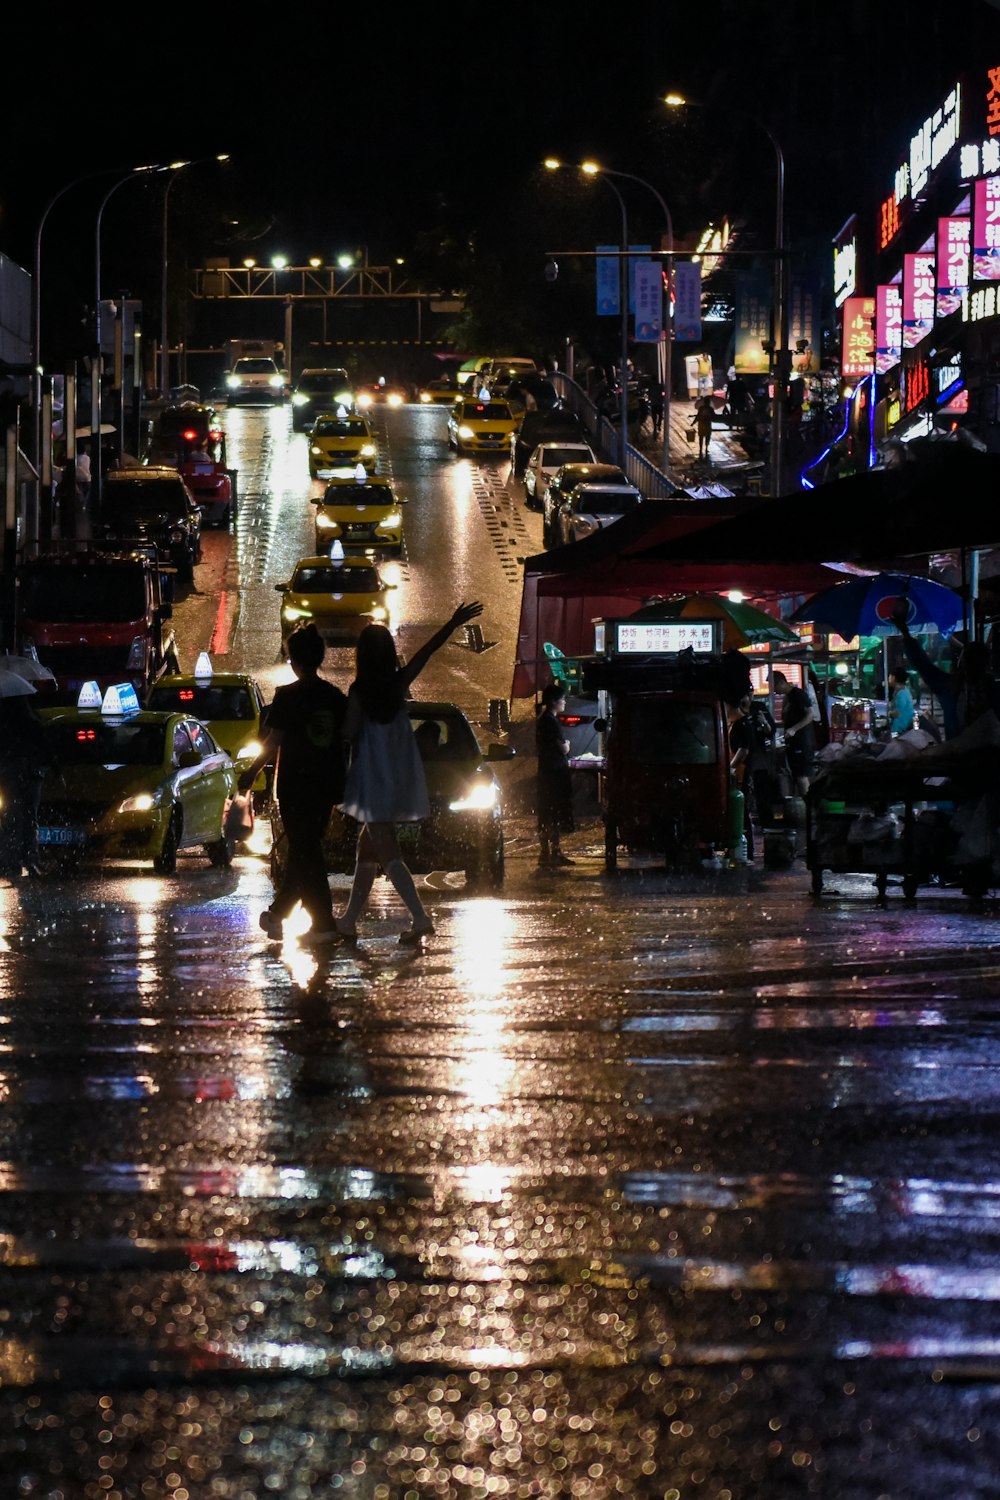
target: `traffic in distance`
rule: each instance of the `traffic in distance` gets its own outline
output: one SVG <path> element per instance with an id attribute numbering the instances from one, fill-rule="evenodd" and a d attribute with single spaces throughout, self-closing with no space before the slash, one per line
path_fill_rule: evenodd
<path id="1" fill-rule="evenodd" d="M 232 813 L 239 773 L 260 753 L 277 666 L 246 670 L 214 662 L 201 638 L 195 667 L 177 640 L 200 603 L 206 540 L 213 535 L 212 569 L 238 556 L 241 521 L 254 526 L 253 506 L 245 516 L 239 469 L 225 415 L 193 391 L 154 413 L 142 461 L 106 472 L 102 503 L 88 534 L 40 546 L 24 562 L 19 585 L 18 648 L 41 670 L 34 697 L 43 739 L 36 844 L 6 855 L 4 867 L 22 873 L 65 875 L 116 859 L 148 860 L 158 873 L 174 873 L 179 853 L 201 849 L 213 865 L 226 866 L 239 844 Z M 415 565 L 403 519 L 412 504 L 396 477 L 404 449 L 390 450 L 378 412 L 429 411 L 440 464 L 460 458 L 513 468 L 523 425 L 567 427 L 572 415 L 555 405 L 540 410 L 516 383 L 530 361 L 480 360 L 472 373 L 412 391 L 382 381 L 355 387 L 342 367 L 306 369 L 293 387 L 271 358 L 238 358 L 227 381 L 231 420 L 244 424 L 236 444 L 246 466 L 255 441 L 251 424 L 274 420 L 291 427 L 286 441 L 307 474 L 295 524 L 308 517 L 309 544 L 272 575 L 274 660 L 283 662 L 289 635 L 299 625 L 312 622 L 331 649 L 350 648 L 367 622 L 385 623 L 402 644 L 409 623 L 401 595 L 413 596 Z M 413 708 L 412 719 L 430 790 L 432 817 L 410 833 L 407 857 L 419 872 L 440 867 L 462 871 L 471 885 L 498 888 L 505 868 L 503 791 L 491 765 L 514 753 L 505 745 L 481 746 L 468 704 L 437 700 Z M 589 442 L 541 442 L 527 456 L 517 501 L 535 509 L 577 460 L 597 458 Z M 551 540 L 568 541 L 642 497 L 623 481 L 616 487 L 601 473 L 603 508 L 584 513 L 567 490 Z M 274 816 L 273 865 L 280 871 L 284 836 L 270 799 L 273 765 L 253 785 L 256 810 Z M 339 825 L 328 836 L 330 870 L 341 869 L 353 832 Z M 9 844 L 15 820 L 0 808 L 0 843 Z M 427 575 L 423 589 L 441 587 Z"/>

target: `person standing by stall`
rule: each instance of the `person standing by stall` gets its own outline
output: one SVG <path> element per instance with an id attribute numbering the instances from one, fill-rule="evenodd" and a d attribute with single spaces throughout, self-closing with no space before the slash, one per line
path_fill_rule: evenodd
<path id="1" fill-rule="evenodd" d="M 796 795 L 804 798 L 807 794 L 815 765 L 816 740 L 812 706 L 805 690 L 792 684 L 781 671 L 774 671 L 771 679 L 773 690 L 781 699 L 781 720 L 784 733 L 786 760 Z"/>
<path id="2" fill-rule="evenodd" d="M 890 705 L 889 727 L 893 735 L 903 734 L 914 728 L 914 707 L 913 698 L 909 688 L 909 674 L 905 668 L 897 667 L 891 672 L 890 679 L 892 686 Z"/>
<path id="3" fill-rule="evenodd" d="M 767 705 L 749 693 L 740 698 L 738 715 L 729 727 L 731 758 L 730 765 L 744 796 L 744 829 L 747 842 L 747 853 L 750 860 L 754 858 L 754 842 L 753 823 L 765 828 L 773 824 L 776 790 L 770 766 L 770 751 L 776 726 Z"/>
<path id="4" fill-rule="evenodd" d="M 569 743 L 565 738 L 558 716 L 565 708 L 565 690 L 558 682 L 552 682 L 543 687 L 535 729 L 537 764 L 536 789 L 537 819 L 540 844 L 538 869 L 553 869 L 574 863 L 561 849 L 561 834 L 573 830 L 571 774 L 568 761 Z"/>

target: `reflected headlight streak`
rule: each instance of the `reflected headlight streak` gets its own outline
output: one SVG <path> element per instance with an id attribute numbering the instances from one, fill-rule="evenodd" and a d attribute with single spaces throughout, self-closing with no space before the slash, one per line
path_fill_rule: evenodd
<path id="1" fill-rule="evenodd" d="M 491 810 L 497 803 L 497 788 L 495 783 L 491 782 L 478 782 L 473 785 L 463 798 L 449 803 L 449 810 L 453 812 L 479 810 Z"/>

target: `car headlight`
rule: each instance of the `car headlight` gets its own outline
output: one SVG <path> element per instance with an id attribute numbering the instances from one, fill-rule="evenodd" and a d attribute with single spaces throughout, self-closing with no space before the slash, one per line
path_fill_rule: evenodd
<path id="1" fill-rule="evenodd" d="M 365 443 L 360 450 L 362 457 L 375 457 L 376 451 L 375 445 L 371 443 Z"/>
<path id="2" fill-rule="evenodd" d="M 275 375 L 270 377 L 269 378 L 269 384 L 272 388 L 277 389 L 282 387 L 284 383 L 283 377 L 280 375 Z"/>
<path id="3" fill-rule="evenodd" d="M 370 408 L 372 404 L 372 397 L 367 394 L 363 394 L 357 397 L 356 404 L 359 410 L 366 410 Z"/>
<path id="4" fill-rule="evenodd" d="M 318 529 L 334 529 L 340 524 L 325 513 L 319 512 L 316 517 L 316 525 Z"/>
<path id="5" fill-rule="evenodd" d="M 420 392 L 419 398 L 420 404 L 432 404 L 432 396 L 426 392 Z"/>
<path id="6" fill-rule="evenodd" d="M 292 399 L 293 405 L 300 406 L 308 404 L 310 398 L 300 393 L 294 393 Z"/>
<path id="7" fill-rule="evenodd" d="M 449 810 L 458 812 L 465 811 L 484 811 L 492 809 L 497 803 L 497 786 L 493 781 L 475 782 L 464 797 L 449 803 Z"/>
<path id="8" fill-rule="evenodd" d="M 292 621 L 310 618 L 312 614 L 312 610 L 307 607 L 291 605 L 286 604 L 282 606 L 282 615 L 287 619 Z"/>
<path id="9" fill-rule="evenodd" d="M 310 447 L 310 453 L 318 457 L 323 456 L 323 449 L 315 444 Z"/>
<path id="10" fill-rule="evenodd" d="M 375 605 L 369 612 L 372 619 L 376 621 L 384 621 L 388 616 L 388 610 L 383 605 Z"/>
<path id="11" fill-rule="evenodd" d="M 239 388 L 241 384 L 241 377 L 231 374 L 227 378 L 226 383 L 228 388 L 233 389 Z"/>
<path id="12" fill-rule="evenodd" d="M 394 530 L 400 527 L 402 523 L 402 517 L 400 513 L 392 513 L 385 516 L 379 524 L 385 528 Z"/>
<path id="13" fill-rule="evenodd" d="M 391 407 L 400 407 L 403 403 L 402 397 L 397 393 L 392 393 L 387 399 L 387 404 Z"/>
<path id="14" fill-rule="evenodd" d="M 127 797 L 120 803 L 118 811 L 122 813 L 140 813 L 150 811 L 157 803 L 157 799 L 152 793 L 142 792 Z"/>
<path id="15" fill-rule="evenodd" d="M 252 761 L 261 753 L 262 747 L 259 741 L 255 740 L 251 740 L 242 746 L 237 752 L 237 760 L 247 760 Z"/>

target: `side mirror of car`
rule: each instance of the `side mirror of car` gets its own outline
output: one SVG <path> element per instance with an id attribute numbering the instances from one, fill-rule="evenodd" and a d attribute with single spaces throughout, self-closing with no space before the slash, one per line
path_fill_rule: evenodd
<path id="1" fill-rule="evenodd" d="M 274 589 L 276 592 L 283 593 L 287 591 L 290 585 L 287 583 L 279 583 L 274 585 Z"/>
<path id="2" fill-rule="evenodd" d="M 178 768 L 185 769 L 193 768 L 200 765 L 202 761 L 202 755 L 195 749 L 191 749 L 182 752 L 178 759 Z"/>
<path id="3" fill-rule="evenodd" d="M 596 718 L 593 722 L 593 727 L 596 732 L 601 733 L 607 732 L 609 725 L 609 721 L 604 718 Z"/>

